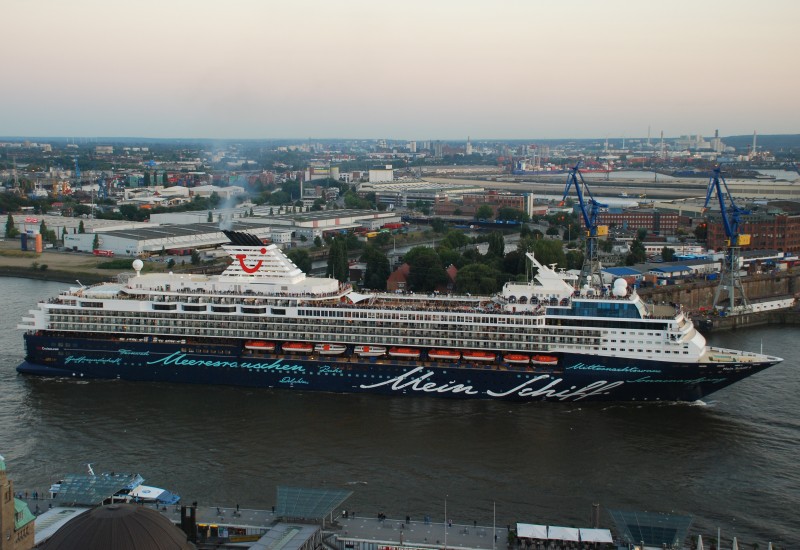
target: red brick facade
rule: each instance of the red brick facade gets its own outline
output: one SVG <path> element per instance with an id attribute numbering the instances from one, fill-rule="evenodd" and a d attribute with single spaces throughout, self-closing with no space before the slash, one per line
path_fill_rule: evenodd
<path id="1" fill-rule="evenodd" d="M 751 218 L 740 224 L 740 234 L 749 234 L 751 238 L 750 246 L 743 246 L 742 249 L 751 249 L 755 250 L 768 249 L 786 252 L 800 252 L 800 215 L 793 215 L 782 214 L 778 215 L 760 218 Z M 707 244 L 708 248 L 718 250 L 726 248 L 726 238 L 722 221 L 718 219 L 710 219 L 708 223 Z"/>

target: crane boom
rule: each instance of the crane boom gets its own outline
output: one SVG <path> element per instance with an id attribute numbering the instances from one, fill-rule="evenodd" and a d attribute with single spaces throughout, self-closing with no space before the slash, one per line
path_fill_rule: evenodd
<path id="1" fill-rule="evenodd" d="M 717 166 L 713 171 L 709 181 L 704 208 L 708 209 L 712 196 L 716 193 L 723 225 L 726 236 L 726 251 L 719 284 L 715 292 L 712 307 L 717 307 L 722 290 L 727 291 L 729 306 L 728 314 L 748 311 L 750 306 L 745 295 L 740 275 L 740 246 L 750 245 L 750 235 L 740 233 L 740 227 L 741 217 L 750 213 L 750 211 L 739 207 L 736 203 L 721 172 L 721 166 Z M 736 295 L 738 291 L 740 298 L 740 302 L 737 306 Z"/>
<path id="2" fill-rule="evenodd" d="M 562 199 L 562 205 L 569 195 L 570 189 L 574 186 L 581 214 L 586 230 L 586 254 L 580 276 L 579 283 L 582 287 L 587 285 L 593 287 L 601 284 L 601 278 L 600 273 L 601 267 L 598 257 L 597 237 L 607 235 L 607 226 L 597 226 L 597 220 L 601 208 L 607 208 L 606 204 L 601 203 L 594 198 L 579 169 L 581 164 L 579 160 L 569 172 Z"/>

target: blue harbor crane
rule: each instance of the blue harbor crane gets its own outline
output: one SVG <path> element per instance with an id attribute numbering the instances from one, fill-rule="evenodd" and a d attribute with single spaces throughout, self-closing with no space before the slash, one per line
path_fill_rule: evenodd
<path id="1" fill-rule="evenodd" d="M 570 188 L 574 186 L 581 214 L 586 231 L 586 253 L 579 280 L 580 287 L 597 287 L 602 286 L 601 271 L 601 265 L 598 258 L 598 237 L 607 236 L 609 227 L 597 225 L 600 209 L 607 208 L 606 204 L 601 203 L 594 198 L 579 169 L 581 162 L 579 161 L 569 172 L 561 203 L 562 205 L 570 193 Z"/>
<path id="2" fill-rule="evenodd" d="M 704 205 L 704 212 L 708 209 L 712 196 L 716 193 L 720 209 L 720 214 L 726 237 L 726 249 L 719 284 L 715 292 L 712 307 L 716 308 L 723 290 L 728 292 L 728 313 L 733 314 L 748 311 L 750 307 L 744 292 L 740 276 L 741 260 L 741 246 L 746 246 L 750 244 L 750 235 L 740 233 L 740 225 L 743 216 L 750 214 L 750 211 L 739 207 L 736 203 L 721 172 L 721 166 L 717 166 L 713 171 L 708 184 L 706 199 Z M 740 302 L 737 307 L 736 300 L 737 291 L 740 297 Z"/>

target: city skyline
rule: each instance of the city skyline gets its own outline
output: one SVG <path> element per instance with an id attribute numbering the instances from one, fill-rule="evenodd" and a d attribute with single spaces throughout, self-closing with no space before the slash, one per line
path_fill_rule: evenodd
<path id="1" fill-rule="evenodd" d="M 126 8 L 94 0 L 79 0 L 69 3 L 13 0 L 0 7 L 13 53 L 5 58 L 5 85 L 0 90 L 0 135 L 38 136 L 254 139 L 267 138 L 370 138 L 471 140 L 547 138 L 639 138 L 651 135 L 711 134 L 719 127 L 721 135 L 800 133 L 800 120 L 793 97 L 800 83 L 791 59 L 800 42 L 793 29 L 800 7 L 791 1 L 671 3 L 669 7 L 623 0 L 608 2 L 467 2 L 411 0 L 400 5 L 362 1 L 330 2 L 308 0 L 286 4 L 241 0 L 231 3 L 144 0 Z"/>

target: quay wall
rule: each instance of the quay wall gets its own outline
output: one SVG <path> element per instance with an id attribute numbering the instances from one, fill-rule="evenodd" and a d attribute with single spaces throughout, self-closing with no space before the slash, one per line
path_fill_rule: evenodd
<path id="1" fill-rule="evenodd" d="M 651 299 L 657 303 L 679 303 L 688 310 L 697 327 L 706 332 L 721 330 L 728 330 L 743 327 L 776 324 L 800 324 L 800 309 L 797 305 L 791 309 L 777 310 L 731 316 L 721 316 L 699 312 L 701 308 L 710 308 L 719 281 L 700 281 L 685 284 L 660 286 L 639 290 L 640 295 L 646 300 Z M 742 279 L 742 284 L 745 294 L 750 302 L 788 297 L 800 298 L 800 268 L 789 271 L 748 276 Z M 727 294 L 724 290 L 720 297 L 723 302 Z"/>
<path id="2" fill-rule="evenodd" d="M 710 308 L 719 283 L 719 280 L 707 281 L 703 280 L 690 283 L 658 286 L 651 288 L 639 289 L 639 294 L 646 300 L 651 297 L 654 302 L 666 302 L 679 303 L 690 311 L 698 311 L 702 308 Z M 800 269 L 794 269 L 790 271 L 747 276 L 742 279 L 742 284 L 745 294 L 750 302 L 766 299 L 774 299 L 791 296 L 800 297 Z M 727 295 L 724 290 L 721 296 L 722 301 Z"/>

